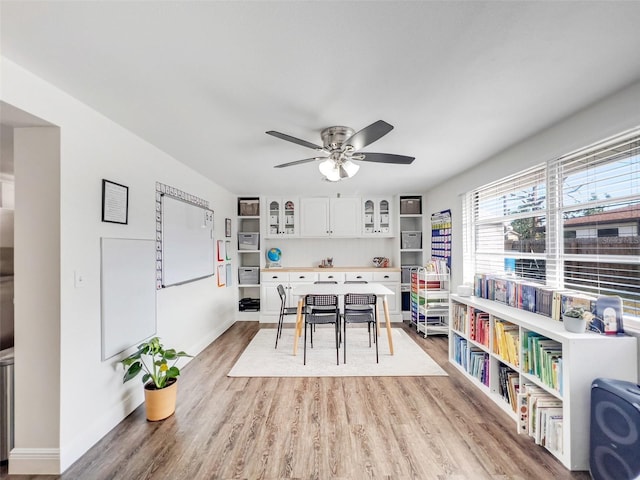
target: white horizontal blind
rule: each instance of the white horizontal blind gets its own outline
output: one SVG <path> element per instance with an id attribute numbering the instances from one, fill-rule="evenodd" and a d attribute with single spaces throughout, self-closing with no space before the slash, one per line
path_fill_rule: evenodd
<path id="1" fill-rule="evenodd" d="M 564 266 L 562 275 L 564 287 L 605 295 L 618 295 L 623 297 L 627 315 L 640 316 L 640 132 L 633 131 L 558 159 L 550 164 L 550 168 L 557 168 L 559 172 L 558 181 L 560 202 L 559 209 L 562 225 Z"/>
<path id="2" fill-rule="evenodd" d="M 469 267 L 476 273 L 510 273 L 555 287 L 575 289 L 601 295 L 618 295 L 624 298 L 625 315 L 640 318 L 640 127 L 623 134 L 468 192 L 465 197 L 464 224 L 471 231 L 463 236 L 472 248 L 466 249 L 465 270 Z M 466 270 L 463 278 L 470 278 Z"/>
<path id="3" fill-rule="evenodd" d="M 504 273 L 514 273 L 518 276 L 543 282 L 546 277 L 545 271 L 546 208 L 546 173 L 544 164 L 500 180 L 472 192 L 472 211 L 475 241 L 475 272 Z"/>

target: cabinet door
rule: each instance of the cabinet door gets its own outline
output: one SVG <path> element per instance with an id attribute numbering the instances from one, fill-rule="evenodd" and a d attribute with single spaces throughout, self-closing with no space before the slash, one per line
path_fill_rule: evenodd
<path id="1" fill-rule="evenodd" d="M 395 282 L 393 283 L 381 283 L 385 286 L 391 290 L 394 291 L 395 295 L 387 295 L 387 302 L 389 310 L 390 315 L 400 314 L 401 296 L 401 288 L 399 283 Z M 380 312 L 382 316 L 382 320 L 384 321 L 384 313 L 381 307 Z"/>
<path id="2" fill-rule="evenodd" d="M 392 225 L 391 200 L 385 197 L 383 198 L 369 197 L 363 198 L 362 219 L 362 234 L 365 236 L 372 236 L 387 237 L 392 236 Z"/>
<path id="3" fill-rule="evenodd" d="M 390 235 L 392 231 L 391 226 L 391 221 L 392 217 L 391 212 L 391 203 L 390 199 L 382 198 L 377 200 L 376 208 L 376 228 L 378 233 L 382 236 L 386 236 Z"/>
<path id="4" fill-rule="evenodd" d="M 292 291 L 295 287 L 305 285 L 310 285 L 318 280 L 318 273 L 314 272 L 290 272 L 289 275 L 290 280 L 289 287 L 287 291 L 287 302 L 289 307 L 296 307 L 299 299 L 299 297 L 292 295 Z"/>
<path id="5" fill-rule="evenodd" d="M 266 198 L 267 223 L 266 236 L 270 238 L 283 237 L 290 237 L 298 235 L 299 203 L 297 198 L 289 197 L 282 198 Z"/>
<path id="6" fill-rule="evenodd" d="M 282 222 L 283 215 L 282 214 L 283 207 L 281 198 L 269 198 L 266 200 L 267 222 L 266 237 L 277 237 L 284 229 Z"/>
<path id="7" fill-rule="evenodd" d="M 329 222 L 329 199 L 325 197 L 302 198 L 300 201 L 301 212 L 300 219 L 300 235 L 304 237 L 326 237 L 330 235 Z"/>
<path id="8" fill-rule="evenodd" d="M 330 216 L 331 226 L 330 230 L 332 236 L 351 237 L 359 237 L 362 231 L 361 222 L 361 199 L 357 197 L 343 197 L 339 198 L 330 198 Z"/>
<path id="9" fill-rule="evenodd" d="M 266 315 L 278 315 L 280 311 L 281 303 L 280 297 L 277 291 L 277 286 L 281 283 L 275 282 L 267 282 L 262 284 L 261 291 L 261 314 Z"/>
<path id="10" fill-rule="evenodd" d="M 299 211 L 300 207 L 298 198 L 286 197 L 282 199 L 281 225 L 283 226 L 282 235 L 287 237 L 298 236 L 299 234 Z"/>
<path id="11" fill-rule="evenodd" d="M 362 234 L 366 236 L 370 236 L 375 235 L 376 231 L 376 222 L 375 224 L 376 215 L 375 200 L 366 197 L 363 201 L 363 216 L 362 220 L 363 228 Z"/>

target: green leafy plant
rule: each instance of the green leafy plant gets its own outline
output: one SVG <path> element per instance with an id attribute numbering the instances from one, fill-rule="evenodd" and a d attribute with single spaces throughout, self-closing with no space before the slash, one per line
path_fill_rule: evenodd
<path id="1" fill-rule="evenodd" d="M 584 312 L 585 314 L 585 309 L 582 307 L 571 307 L 563 313 L 564 318 L 565 317 L 576 318 L 583 318 Z"/>
<path id="2" fill-rule="evenodd" d="M 176 364 L 179 359 L 183 357 L 193 357 L 182 351 L 178 352 L 174 349 L 165 349 L 158 337 L 154 337 L 149 340 L 139 345 L 137 351 L 124 359 L 121 362 L 125 368 L 123 383 L 135 378 L 140 372 L 144 372 L 142 379 L 143 384 L 153 384 L 156 389 L 161 389 L 166 387 L 170 384 L 169 380 L 177 378 L 180 374 L 180 371 Z M 168 362 L 172 362 L 171 366 Z"/>

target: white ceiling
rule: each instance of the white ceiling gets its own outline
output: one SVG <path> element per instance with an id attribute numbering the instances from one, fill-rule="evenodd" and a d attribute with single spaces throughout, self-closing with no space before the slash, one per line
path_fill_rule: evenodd
<path id="1" fill-rule="evenodd" d="M 539 1 L 328 2 L 100 1 L 3 1 L 0 5 L 2 54 L 88 104 L 202 174 L 237 194 L 276 194 L 282 192 L 312 194 L 421 192 L 640 78 L 640 1 L 543 2 Z M 365 163 L 356 177 L 333 184 L 322 181 L 315 162 L 276 170 L 273 165 L 315 156 L 315 151 L 265 135 L 266 130 L 275 130 L 320 144 L 320 131 L 330 125 L 345 125 L 359 130 L 381 118 L 396 129 L 364 150 L 417 157 L 410 167 Z"/>

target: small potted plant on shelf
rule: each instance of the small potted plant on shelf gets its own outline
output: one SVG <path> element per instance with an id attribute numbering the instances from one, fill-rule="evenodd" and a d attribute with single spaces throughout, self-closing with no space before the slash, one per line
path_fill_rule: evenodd
<path id="1" fill-rule="evenodd" d="M 139 373 L 144 372 L 142 379 L 144 385 L 146 414 L 149 421 L 163 420 L 173 414 L 175 410 L 177 391 L 177 377 L 181 374 L 176 364 L 181 357 L 192 357 L 183 351 L 178 352 L 174 349 L 165 349 L 157 336 L 137 346 L 138 350 L 121 361 L 125 369 L 123 383 L 135 378 Z"/>
<path id="2" fill-rule="evenodd" d="M 566 330 L 575 333 L 585 333 L 587 325 L 593 317 L 593 315 L 590 311 L 586 310 L 582 307 L 571 307 L 563 313 L 563 323 Z"/>

